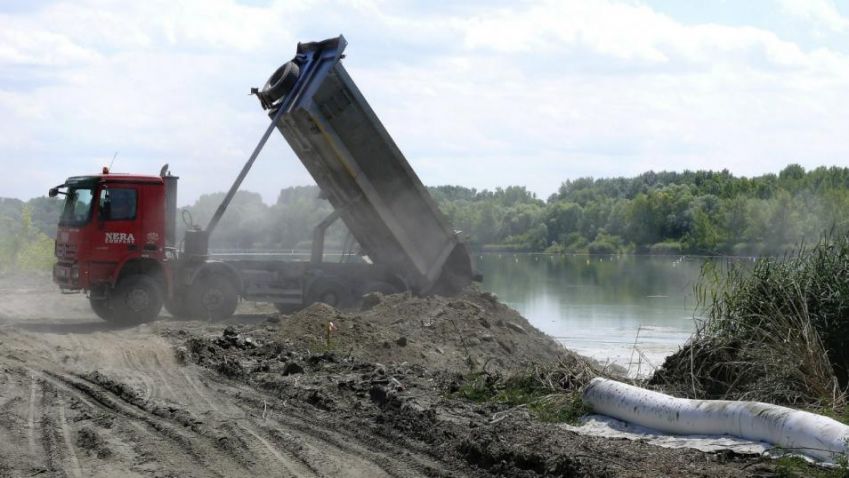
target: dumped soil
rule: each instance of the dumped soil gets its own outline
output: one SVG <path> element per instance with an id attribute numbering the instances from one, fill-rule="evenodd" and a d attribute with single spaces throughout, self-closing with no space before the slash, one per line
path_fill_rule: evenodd
<path id="1" fill-rule="evenodd" d="M 376 297 L 364 311 L 341 312 L 319 304 L 287 317 L 252 306 L 226 322 L 177 321 L 165 316 L 152 323 L 120 329 L 95 319 L 83 296 L 63 296 L 47 285 L 0 282 L 0 476 L 406 476 L 636 476 L 774 476 L 775 465 L 759 457 L 658 448 L 644 443 L 579 436 L 556 423 L 539 422 L 526 407 L 491 401 L 474 402 L 457 393 L 474 376 L 504 373 L 543 361 L 575 358 L 489 294 L 471 291 L 454 298 Z M 328 322 L 336 327 L 327 341 Z"/>
<path id="2" fill-rule="evenodd" d="M 185 336 L 187 359 L 230 379 L 266 393 L 269 398 L 262 404 L 265 414 L 285 413 L 291 403 L 303 404 L 334 417 L 339 427 L 354 429 L 383 443 L 390 443 L 425 454 L 464 476 L 729 476 L 750 476 L 745 467 L 755 466 L 756 473 L 770 468 L 754 458 L 731 454 L 708 454 L 692 451 L 670 450 L 632 442 L 584 437 L 564 429 L 557 424 L 539 422 L 523 407 L 512 408 L 500 403 L 477 403 L 459 398 L 455 392 L 466 382 L 463 374 L 447 370 L 434 370 L 417 364 L 389 362 L 382 364 L 331 351 L 311 352 L 291 341 L 281 340 L 276 326 L 226 327 L 219 336 L 196 336 L 179 329 L 173 337 Z M 434 476 L 444 476 L 432 469 Z"/>
<path id="3" fill-rule="evenodd" d="M 535 328 L 514 310 L 501 303 L 493 294 L 470 289 L 455 297 L 412 297 L 402 294 L 386 296 L 376 293 L 367 295 L 364 301 L 363 310 L 344 313 L 322 303 L 315 304 L 292 315 L 279 315 L 279 338 L 290 342 L 299 348 L 313 350 L 331 350 L 362 359 L 380 363 L 400 363 L 417 364 L 433 368 L 467 372 L 471 370 L 504 371 L 523 368 L 535 363 L 555 362 L 569 352 L 555 341 Z"/>

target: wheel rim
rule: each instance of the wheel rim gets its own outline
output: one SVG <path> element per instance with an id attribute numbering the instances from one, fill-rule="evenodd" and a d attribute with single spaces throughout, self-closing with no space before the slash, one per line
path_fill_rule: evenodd
<path id="1" fill-rule="evenodd" d="M 335 292 L 329 290 L 320 297 L 319 301 L 332 306 L 337 306 L 338 298 Z"/>
<path id="2" fill-rule="evenodd" d="M 221 290 L 215 289 L 208 289 L 203 295 L 201 301 L 202 306 L 207 310 L 214 310 L 220 307 L 223 301 L 224 294 Z"/>
<path id="3" fill-rule="evenodd" d="M 145 310 L 150 307 L 151 299 L 149 292 L 144 289 L 133 289 L 128 293 L 126 303 L 130 310 L 134 312 L 140 312 Z"/>

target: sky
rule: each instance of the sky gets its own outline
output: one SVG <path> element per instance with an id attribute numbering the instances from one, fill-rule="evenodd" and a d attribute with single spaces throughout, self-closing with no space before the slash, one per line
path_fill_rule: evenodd
<path id="1" fill-rule="evenodd" d="M 0 4 L 0 166 L 0 196 L 25 199 L 42 195 L 69 176 L 96 173 L 116 156 L 112 171 L 157 174 L 164 162 L 181 178 L 179 205 L 190 204 L 202 194 L 227 190 L 269 122 L 249 88 L 262 85 L 275 69 L 293 56 L 298 41 L 313 41 L 344 34 L 349 43 L 344 64 L 425 185 L 457 184 L 482 189 L 522 184 L 545 199 L 565 180 L 580 177 L 632 176 L 648 170 L 725 169 L 745 177 L 778 171 L 791 162 L 806 167 L 849 166 L 849 0 L 530 0 L 526 1 L 236 0 L 59 1 L 3 0 Z M 273 204 L 281 187 L 314 183 L 281 136 L 274 134 L 243 185 Z"/>

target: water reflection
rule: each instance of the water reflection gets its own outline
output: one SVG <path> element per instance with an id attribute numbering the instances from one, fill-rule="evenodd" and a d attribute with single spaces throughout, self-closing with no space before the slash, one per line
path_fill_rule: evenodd
<path id="1" fill-rule="evenodd" d="M 528 254 L 485 254 L 477 257 L 477 264 L 484 276 L 484 287 L 518 310 L 538 328 L 559 340 L 571 349 L 604 362 L 613 362 L 630 369 L 632 373 L 647 373 L 686 340 L 695 327 L 693 314 L 696 303 L 693 293 L 693 287 L 698 278 L 703 259 L 638 256 L 575 256 Z"/>

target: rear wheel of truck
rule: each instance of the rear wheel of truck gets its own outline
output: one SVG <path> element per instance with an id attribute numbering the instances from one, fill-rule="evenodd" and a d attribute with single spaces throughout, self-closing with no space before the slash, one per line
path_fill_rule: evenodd
<path id="1" fill-rule="evenodd" d="M 350 290 L 342 282 L 332 279 L 317 279 L 310 287 L 307 295 L 308 299 L 307 304 L 311 304 L 317 302 L 321 302 L 334 307 L 341 307 L 350 306 L 353 302 Z"/>
<path id="2" fill-rule="evenodd" d="M 304 308 L 304 304 L 280 303 L 275 303 L 274 305 L 277 310 L 281 313 L 286 314 L 290 314 L 298 311 Z"/>
<path id="3" fill-rule="evenodd" d="M 145 275 L 133 274 L 120 279 L 118 283 L 111 293 L 108 302 L 110 312 L 104 319 L 114 323 L 129 324 L 137 324 L 152 320 L 157 317 L 163 305 L 163 295 L 159 284 L 153 279 Z"/>
<path id="4" fill-rule="evenodd" d="M 212 275 L 200 279 L 191 286 L 188 299 L 188 308 L 193 316 L 200 319 L 206 319 L 223 320 L 233 315 L 237 306 L 239 297 L 237 289 L 230 280 L 220 275 Z"/>
<path id="5" fill-rule="evenodd" d="M 360 296 L 370 293 L 374 292 L 378 292 L 385 295 L 389 295 L 401 292 L 405 289 L 403 289 L 386 281 L 369 281 L 362 287 Z"/>

